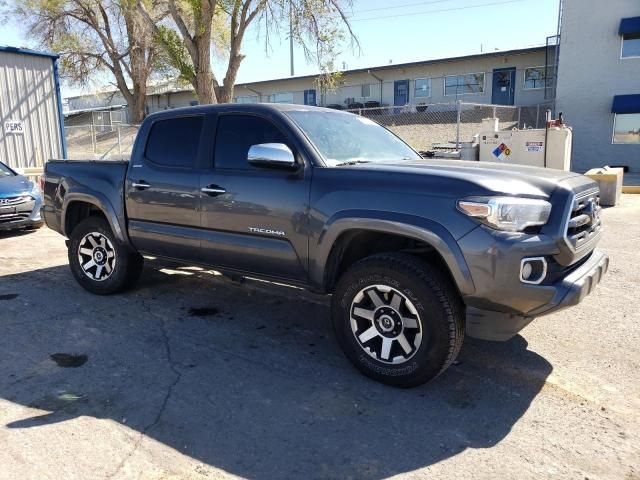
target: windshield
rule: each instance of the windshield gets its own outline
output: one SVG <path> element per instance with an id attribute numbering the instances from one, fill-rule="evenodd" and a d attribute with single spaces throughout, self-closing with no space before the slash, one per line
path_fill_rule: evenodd
<path id="1" fill-rule="evenodd" d="M 14 174 L 7 166 L 0 162 L 0 178 L 11 176 L 14 176 Z"/>
<path id="2" fill-rule="evenodd" d="M 293 120 L 303 130 L 319 152 L 328 166 L 337 166 L 346 164 L 371 162 L 378 163 L 420 159 L 419 155 L 406 144 L 390 132 L 376 123 L 364 117 L 340 112 L 334 112 L 293 110 L 286 112 Z"/>

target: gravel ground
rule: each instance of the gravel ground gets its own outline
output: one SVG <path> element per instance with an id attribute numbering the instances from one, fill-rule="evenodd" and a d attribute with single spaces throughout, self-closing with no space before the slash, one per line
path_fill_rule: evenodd
<path id="1" fill-rule="evenodd" d="M 506 344 L 467 340 L 457 363 L 430 385 L 402 391 L 369 381 L 355 371 L 341 353 L 331 335 L 326 300 L 301 291 L 260 282 L 234 283 L 209 271 L 148 260 L 143 279 L 133 291 L 115 297 L 94 297 L 79 288 L 68 271 L 64 238 L 49 230 L 0 236 L 0 479 L 207 478 L 306 479 L 397 478 L 640 479 L 640 248 L 640 196 L 625 195 L 621 206 L 602 212 L 607 228 L 601 246 L 611 254 L 611 270 L 596 292 L 575 308 L 536 321 Z"/>

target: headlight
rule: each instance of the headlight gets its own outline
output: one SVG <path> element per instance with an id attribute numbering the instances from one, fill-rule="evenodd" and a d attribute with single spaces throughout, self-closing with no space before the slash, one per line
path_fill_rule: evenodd
<path id="1" fill-rule="evenodd" d="M 470 197 L 458 201 L 457 206 L 459 210 L 469 216 L 477 218 L 487 225 L 498 230 L 518 232 L 524 230 L 528 227 L 543 225 L 548 221 L 551 209 L 551 204 L 545 200 L 514 197 Z"/>

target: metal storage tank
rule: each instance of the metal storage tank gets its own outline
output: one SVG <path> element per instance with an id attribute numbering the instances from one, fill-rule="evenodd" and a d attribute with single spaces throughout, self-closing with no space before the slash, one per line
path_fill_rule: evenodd
<path id="1" fill-rule="evenodd" d="M 57 63 L 58 55 L 13 47 L 0 46 L 0 160 L 13 168 L 41 168 L 49 158 L 66 158 L 66 148 L 64 136 L 64 126 Z"/>

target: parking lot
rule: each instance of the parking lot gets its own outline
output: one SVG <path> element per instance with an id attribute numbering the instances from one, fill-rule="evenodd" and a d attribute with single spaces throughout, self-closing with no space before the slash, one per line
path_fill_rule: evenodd
<path id="1" fill-rule="evenodd" d="M 360 375 L 341 354 L 330 332 L 328 300 L 296 289 L 249 280 L 237 284 L 210 271 L 149 259 L 139 286 L 124 295 L 96 297 L 78 287 L 68 269 L 64 238 L 46 228 L 32 233 L 0 233 L 0 479 L 194 478 L 327 479 L 360 478 L 495 478 L 640 479 L 640 196 L 624 195 L 620 206 L 603 211 L 606 229 L 601 246 L 612 256 L 609 274 L 595 292 L 577 307 L 535 321 L 518 336 L 505 344 L 467 340 L 457 363 L 431 384 L 405 391 L 377 384 Z"/>

